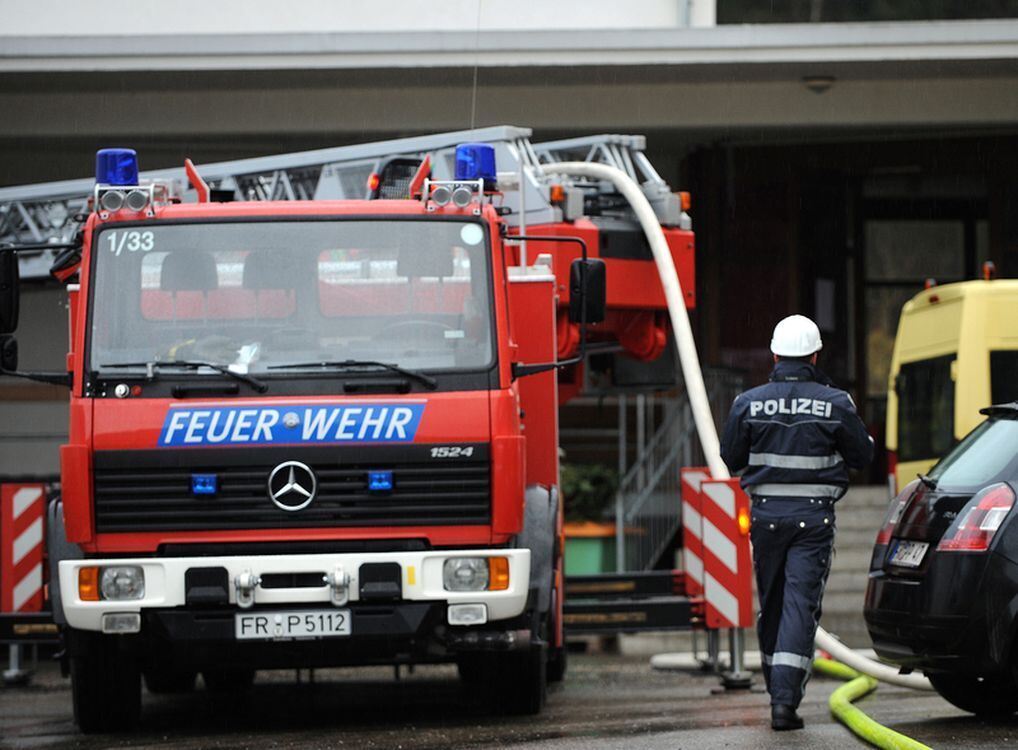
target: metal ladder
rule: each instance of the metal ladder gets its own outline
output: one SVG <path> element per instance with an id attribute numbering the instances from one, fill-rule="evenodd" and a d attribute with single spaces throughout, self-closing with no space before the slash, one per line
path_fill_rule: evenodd
<path id="1" fill-rule="evenodd" d="M 561 222 L 564 210 L 550 200 L 551 179 L 541 173 L 540 164 L 574 158 L 613 165 L 639 179 L 663 223 L 676 225 L 688 221 L 667 184 L 656 172 L 644 154 L 644 136 L 604 135 L 532 145 L 530 129 L 507 125 L 486 128 L 381 141 L 370 143 L 199 165 L 199 172 L 212 189 L 226 192 L 236 201 L 365 199 L 368 195 L 367 178 L 392 157 L 422 158 L 430 154 L 435 179 L 454 179 L 456 145 L 471 141 L 484 141 L 495 146 L 500 181 L 505 183 L 503 205 L 511 210 L 506 222 L 525 230 L 526 225 Z M 95 182 L 89 178 L 0 188 L 0 246 L 7 244 L 40 246 L 19 253 L 21 276 L 25 278 L 45 278 L 56 254 L 44 245 L 70 242 L 80 228 Z M 175 182 L 180 187 L 184 202 L 197 200 L 182 168 L 142 172 L 141 179 Z M 585 194 L 614 194 L 613 186 L 556 178 L 555 183 L 573 186 Z"/>

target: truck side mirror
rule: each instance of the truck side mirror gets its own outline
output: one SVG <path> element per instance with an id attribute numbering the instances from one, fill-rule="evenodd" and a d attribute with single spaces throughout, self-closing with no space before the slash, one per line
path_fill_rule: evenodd
<path id="1" fill-rule="evenodd" d="M 606 266 L 603 260 L 594 258 L 578 258 L 570 265 L 570 292 L 569 321 L 576 323 L 599 323 L 604 320 L 606 312 Z"/>
<path id="2" fill-rule="evenodd" d="M 0 373 L 8 373 L 16 371 L 18 366 L 18 346 L 16 338 L 10 335 L 0 335 Z"/>
<path id="3" fill-rule="evenodd" d="M 0 249 L 0 334 L 9 334 L 15 331 L 18 324 L 19 302 L 19 271 L 17 255 L 13 250 L 5 249 Z"/>

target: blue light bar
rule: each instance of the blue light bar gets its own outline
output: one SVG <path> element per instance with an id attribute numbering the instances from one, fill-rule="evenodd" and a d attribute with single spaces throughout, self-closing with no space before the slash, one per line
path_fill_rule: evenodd
<path id="1" fill-rule="evenodd" d="M 387 492 L 393 489 L 393 471 L 368 471 L 368 488 L 369 492 Z"/>
<path id="2" fill-rule="evenodd" d="M 216 494 L 218 487 L 217 474 L 192 474 L 191 479 L 191 490 L 193 495 L 212 495 Z"/>
<path id="3" fill-rule="evenodd" d="M 134 149 L 120 148 L 109 148 L 99 150 L 96 155 L 96 180 L 98 184 L 123 186 L 138 185 L 139 178 L 137 154 Z"/>
<path id="4" fill-rule="evenodd" d="M 455 154 L 455 180 L 474 180 L 483 179 L 486 188 L 494 188 L 497 176 L 494 146 L 484 143 L 466 143 L 457 146 Z"/>

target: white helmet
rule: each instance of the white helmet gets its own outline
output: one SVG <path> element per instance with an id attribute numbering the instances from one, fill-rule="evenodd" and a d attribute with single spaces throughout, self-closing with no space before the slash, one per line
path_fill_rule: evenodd
<path id="1" fill-rule="evenodd" d="M 792 315 L 781 320 L 775 327 L 770 348 L 774 354 L 784 357 L 802 357 L 812 355 L 822 349 L 822 342 L 819 328 L 813 320 L 801 315 Z"/>

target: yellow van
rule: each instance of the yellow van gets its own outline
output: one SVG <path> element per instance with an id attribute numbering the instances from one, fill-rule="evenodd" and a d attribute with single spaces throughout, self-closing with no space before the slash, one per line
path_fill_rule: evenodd
<path id="1" fill-rule="evenodd" d="M 977 280 L 934 286 L 919 293 L 904 305 L 899 321 L 890 370 L 888 392 L 886 438 L 891 495 L 921 473 L 926 473 L 932 465 L 983 419 L 978 410 L 992 404 L 1018 400 L 1018 280 Z"/>

